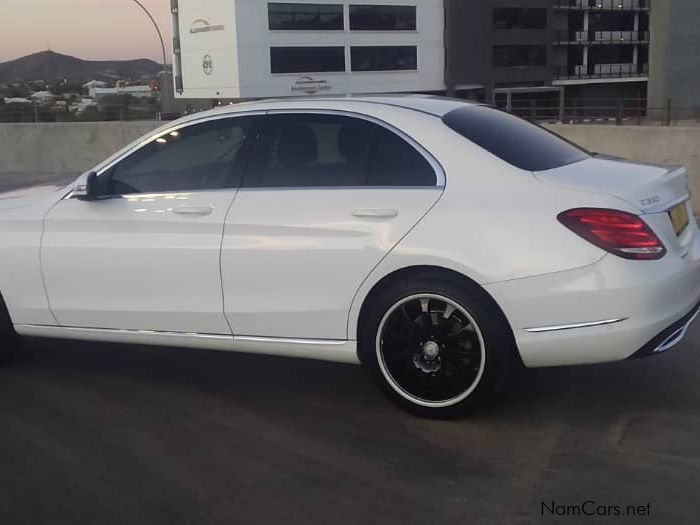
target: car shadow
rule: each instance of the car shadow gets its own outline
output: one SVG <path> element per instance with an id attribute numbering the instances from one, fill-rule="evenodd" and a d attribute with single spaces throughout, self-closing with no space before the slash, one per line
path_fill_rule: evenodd
<path id="1" fill-rule="evenodd" d="M 377 416 L 408 417 L 381 396 L 372 379 L 361 367 L 308 360 L 211 351 L 66 341 L 29 339 L 25 341 L 21 360 L 13 367 L 0 371 L 4 381 L 16 374 L 35 381 L 99 390 L 124 391 L 147 398 L 162 390 L 183 397 L 203 396 L 236 403 L 251 411 L 296 413 L 310 410 L 317 414 L 358 413 Z M 576 417 L 598 419 L 623 413 L 690 409 L 700 403 L 700 391 L 695 372 L 700 364 L 700 357 L 693 351 L 694 343 L 689 338 L 671 353 L 653 358 L 600 365 L 521 370 L 507 390 L 492 406 L 473 415 L 469 420 L 480 421 L 537 418 Z"/>

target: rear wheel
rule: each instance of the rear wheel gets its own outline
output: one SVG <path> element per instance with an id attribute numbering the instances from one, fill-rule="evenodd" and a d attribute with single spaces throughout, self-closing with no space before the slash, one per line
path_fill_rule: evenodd
<path id="1" fill-rule="evenodd" d="M 489 402 L 500 392 L 516 362 L 516 352 L 510 329 L 497 308 L 485 296 L 485 292 L 472 288 L 457 278 L 438 278 L 425 274 L 417 274 L 380 292 L 373 300 L 364 314 L 360 329 L 360 358 L 374 372 L 384 390 L 393 400 L 414 413 L 430 417 L 453 417 L 462 415 Z"/>

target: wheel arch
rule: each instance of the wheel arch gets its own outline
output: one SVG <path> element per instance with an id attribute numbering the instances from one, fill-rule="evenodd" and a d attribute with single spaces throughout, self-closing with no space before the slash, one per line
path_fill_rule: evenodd
<path id="1" fill-rule="evenodd" d="M 437 278 L 451 280 L 475 293 L 492 308 L 493 314 L 498 316 L 500 321 L 508 328 L 508 336 L 512 339 L 513 347 L 517 348 L 512 327 L 503 310 L 491 294 L 475 281 L 462 273 L 445 267 L 432 265 L 414 265 L 395 270 L 387 274 L 377 281 L 364 296 L 355 316 L 350 318 L 349 329 L 349 335 L 352 334 L 355 339 L 359 339 L 359 333 L 369 306 L 377 295 L 389 287 L 402 280 L 418 274 L 422 274 Z M 518 351 L 517 359 L 522 362 Z"/>

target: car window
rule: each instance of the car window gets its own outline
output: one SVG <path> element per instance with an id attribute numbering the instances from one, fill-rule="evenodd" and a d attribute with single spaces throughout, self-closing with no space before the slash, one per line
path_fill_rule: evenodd
<path id="1" fill-rule="evenodd" d="M 304 114 L 284 114 L 266 116 L 261 137 L 243 183 L 244 187 L 257 188 L 400 186 L 435 186 L 437 182 L 435 171 L 423 155 L 412 145 L 400 136 L 384 127 L 366 120 L 342 115 Z"/>
<path id="2" fill-rule="evenodd" d="M 505 112 L 484 106 L 466 106 L 452 111 L 444 116 L 443 120 L 446 125 L 464 137 L 517 168 L 529 171 L 542 171 L 557 168 L 583 160 L 590 156 L 584 150 L 549 131 Z"/>
<path id="3" fill-rule="evenodd" d="M 253 117 L 238 117 L 229 119 L 222 119 L 189 126 L 163 135 L 117 164 L 111 171 L 108 193 L 116 195 L 140 193 L 209 190 L 238 186 L 245 167 L 245 157 L 248 151 L 246 140 L 252 127 Z"/>

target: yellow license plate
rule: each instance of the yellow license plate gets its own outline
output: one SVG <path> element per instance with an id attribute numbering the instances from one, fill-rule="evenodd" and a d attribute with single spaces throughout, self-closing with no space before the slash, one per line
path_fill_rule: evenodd
<path id="1" fill-rule="evenodd" d="M 689 216 L 687 210 L 686 204 L 682 203 L 674 207 L 669 211 L 669 215 L 675 231 L 677 235 L 681 234 L 689 224 Z"/>

